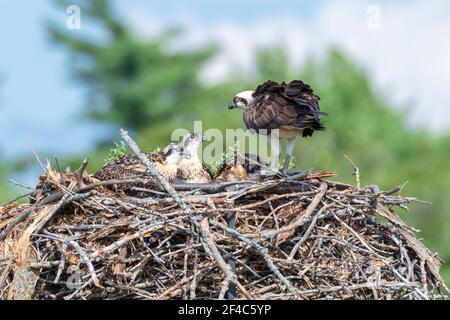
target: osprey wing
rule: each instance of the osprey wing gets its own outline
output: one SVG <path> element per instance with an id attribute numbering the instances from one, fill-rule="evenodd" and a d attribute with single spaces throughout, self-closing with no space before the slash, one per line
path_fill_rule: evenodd
<path id="1" fill-rule="evenodd" d="M 244 113 L 244 121 L 248 129 L 255 129 L 258 133 L 262 130 L 268 130 L 277 129 L 285 127 L 303 129 L 305 135 L 311 135 L 314 130 L 324 130 L 325 128 L 320 122 L 320 115 L 321 115 L 319 103 L 320 99 L 309 86 L 301 81 L 296 80 L 288 84 L 285 83 L 279 84 L 273 81 L 269 81 L 259 86 L 254 93 L 254 100 Z"/>

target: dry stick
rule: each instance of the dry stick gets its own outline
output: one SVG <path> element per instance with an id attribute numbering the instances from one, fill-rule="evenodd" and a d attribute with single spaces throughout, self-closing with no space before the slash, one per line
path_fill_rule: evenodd
<path id="1" fill-rule="evenodd" d="M 391 190 L 384 192 L 381 193 L 381 195 L 388 196 L 392 195 L 398 192 L 399 192 L 399 195 L 403 189 L 409 184 L 409 181 L 406 181 L 406 182 L 399 186 Z"/>
<path id="2" fill-rule="evenodd" d="M 353 234 L 363 245 L 366 249 L 372 253 L 376 252 L 375 251 L 372 247 L 368 245 L 361 235 L 356 232 L 356 231 L 343 221 L 336 215 L 333 213 L 332 213 L 334 218 L 345 228 Z"/>
<path id="3" fill-rule="evenodd" d="M 57 284 L 64 269 L 65 265 L 66 258 L 67 244 L 65 243 L 63 243 L 61 251 L 60 262 L 58 268 L 57 274 L 54 281 L 52 282 L 55 284 Z"/>
<path id="4" fill-rule="evenodd" d="M 211 183 L 195 184 L 185 183 L 173 184 L 173 188 L 178 191 L 193 191 L 197 190 L 202 191 L 209 193 L 213 193 L 222 191 L 228 188 L 232 187 L 234 191 L 238 191 L 247 189 L 258 186 L 261 186 L 261 184 L 257 182 L 235 182 L 231 183 Z M 267 187 L 262 187 L 261 192 L 267 193 L 280 194 L 291 191 L 292 192 L 306 192 L 312 189 L 308 187 L 303 184 L 287 185 L 286 186 L 280 185 L 281 180 L 276 183 L 271 184 Z"/>
<path id="5" fill-rule="evenodd" d="M 190 300 L 194 300 L 196 297 L 196 292 L 198 273 L 198 250 L 195 250 L 194 265 L 192 280 L 190 286 Z"/>
<path id="6" fill-rule="evenodd" d="M 61 185 L 65 185 L 64 175 L 59 164 L 58 158 L 55 155 L 54 159 L 56 164 L 57 169 L 60 174 L 61 179 L 60 182 Z"/>
<path id="7" fill-rule="evenodd" d="M 116 289 L 134 292 L 136 295 L 141 296 L 149 300 L 154 298 L 153 296 L 146 291 L 141 289 L 135 288 L 130 286 L 122 285 L 114 283 L 111 281 L 107 281 L 106 280 L 105 285 L 112 287 Z"/>
<path id="8" fill-rule="evenodd" d="M 300 217 L 293 223 L 286 227 L 275 230 L 268 230 L 262 231 L 260 236 L 267 239 L 272 238 L 276 236 L 281 233 L 287 232 L 297 228 L 303 225 L 308 221 L 310 217 L 321 201 L 327 191 L 327 184 L 322 182 L 319 188 L 319 192 L 315 196 L 303 215 Z"/>
<path id="9" fill-rule="evenodd" d="M 204 272 L 208 269 L 209 265 L 207 265 L 199 270 L 196 275 L 189 276 L 189 277 L 181 279 L 178 283 L 171 287 L 166 290 L 157 297 L 156 296 L 155 300 L 161 300 L 172 293 L 174 291 L 178 289 L 184 285 L 186 283 L 193 280 L 194 277 L 199 275 Z"/>
<path id="10" fill-rule="evenodd" d="M 88 165 L 88 162 L 89 158 L 86 158 L 82 163 L 78 171 L 77 170 L 75 175 L 76 179 L 77 187 L 81 188 L 81 187 L 85 186 L 83 182 L 83 174 L 85 170 Z"/>
<path id="11" fill-rule="evenodd" d="M 422 260 L 420 262 L 420 272 L 421 270 L 420 280 L 422 284 L 424 290 L 427 295 L 429 295 L 428 285 L 427 276 L 426 278 L 425 262 L 426 261 Z"/>
<path id="12" fill-rule="evenodd" d="M 13 220 L 0 234 L 0 241 L 3 241 L 13 229 L 17 225 L 25 220 L 37 207 L 37 205 L 33 205 L 28 209 L 24 211 Z M 88 192 L 88 194 L 69 196 L 68 194 L 64 195 L 60 198 L 60 202 L 57 205 L 52 213 L 44 221 L 39 228 L 39 229 L 43 227 L 50 219 L 53 215 L 59 211 L 62 207 L 74 201 L 83 199 L 87 198 L 91 195 Z"/>
<path id="13" fill-rule="evenodd" d="M 63 197 L 54 209 L 39 223 L 34 231 L 34 233 L 39 233 L 40 231 L 52 218 L 54 216 L 58 213 L 60 209 L 74 201 L 81 200 L 88 198 L 88 197 L 92 194 L 88 193 L 87 194 L 75 195 L 71 196 L 67 194 Z"/>
<path id="14" fill-rule="evenodd" d="M 149 228 L 143 230 L 127 236 L 123 237 L 119 240 L 106 247 L 97 250 L 90 255 L 90 258 L 94 260 L 95 259 L 106 255 L 124 246 L 130 242 L 134 240 L 145 236 L 152 232 L 159 230 L 165 227 L 166 222 L 165 221 L 159 222 Z"/>
<path id="15" fill-rule="evenodd" d="M 228 227 L 234 230 L 236 229 L 236 213 L 234 212 L 228 212 L 226 217 L 227 221 Z M 227 299 L 230 300 L 234 300 L 236 296 L 236 287 L 233 282 L 229 284 L 229 289 L 226 294 Z M 233 273 L 237 272 L 236 271 L 236 260 L 232 253 L 227 261 Z"/>
<path id="16" fill-rule="evenodd" d="M 286 277 L 284 277 L 272 260 L 267 249 L 258 244 L 240 233 L 234 230 L 229 228 L 218 222 L 211 220 L 211 225 L 215 226 L 223 230 L 235 238 L 255 248 L 260 254 L 264 259 L 269 268 L 281 281 L 295 297 L 298 297 L 298 291 L 292 285 Z"/>
<path id="17" fill-rule="evenodd" d="M 100 286 L 100 284 L 94 267 L 91 261 L 88 256 L 78 243 L 76 241 L 66 238 L 61 237 L 55 234 L 45 231 L 44 234 L 36 234 L 36 236 L 43 237 L 62 242 L 67 244 L 73 247 L 78 253 L 84 262 L 87 266 L 91 276 L 91 278 L 93 282 L 96 286 Z"/>
<path id="18" fill-rule="evenodd" d="M 23 198 L 33 195 L 35 192 L 36 191 L 32 191 L 30 192 L 29 192 L 25 194 L 23 194 L 5 203 L 1 204 L 0 203 L 0 207 L 5 207 L 16 202 L 17 201 Z"/>
<path id="19" fill-rule="evenodd" d="M 303 236 L 294 247 L 291 252 L 288 258 L 290 260 L 292 260 L 302 244 L 306 241 L 314 228 L 319 218 L 322 214 L 325 211 L 334 206 L 334 204 L 328 204 L 330 205 L 323 206 L 319 211 L 314 217 L 310 225 L 307 230 Z"/>
<path id="20" fill-rule="evenodd" d="M 349 162 L 352 166 L 354 170 L 354 174 L 356 178 L 356 186 L 357 190 L 360 190 L 361 188 L 360 175 L 360 171 L 359 169 L 353 161 L 346 155 L 343 156 L 349 161 Z"/>
<path id="21" fill-rule="evenodd" d="M 9 274 L 10 268 L 12 267 L 13 261 L 13 256 L 11 255 L 5 268 L 2 272 L 0 276 L 0 290 L 2 290 L 4 282 L 5 282 Z"/>
<path id="22" fill-rule="evenodd" d="M 8 179 L 8 182 L 15 185 L 15 186 L 28 190 L 36 191 L 36 189 L 22 184 L 11 179 Z"/>
<path id="23" fill-rule="evenodd" d="M 257 183 L 252 183 L 232 182 L 234 183 L 219 184 L 215 183 L 207 184 L 188 184 L 190 183 L 176 184 L 171 185 L 174 191 L 193 191 L 197 190 L 207 192 L 218 192 L 231 186 L 235 186 L 236 190 L 242 190 L 257 185 Z M 144 183 L 149 180 L 138 178 L 133 178 L 131 179 L 117 179 L 97 182 L 81 187 L 72 189 L 74 193 L 82 193 L 94 189 L 98 187 L 114 185 Z M 303 185 L 285 186 L 280 186 L 274 185 L 274 186 L 264 191 L 274 193 L 283 193 L 287 191 L 296 192 L 303 192 L 310 191 L 310 188 Z M 66 194 L 62 191 L 53 193 L 38 203 L 42 205 L 48 204 L 59 200 Z"/>
<path id="24" fill-rule="evenodd" d="M 377 288 L 377 285 L 373 283 L 369 282 L 367 283 L 359 284 L 347 286 L 336 286 L 327 288 L 323 288 L 313 289 L 301 291 L 301 293 L 307 295 L 307 294 L 320 293 L 329 293 L 343 290 L 348 291 L 363 289 Z M 389 282 L 383 281 L 378 284 L 378 286 L 383 287 L 387 287 L 400 286 L 398 287 L 408 286 L 407 284 L 399 282 Z"/>
<path id="25" fill-rule="evenodd" d="M 147 181 L 144 179 L 130 179 L 122 180 L 116 179 L 118 180 L 112 180 L 104 181 L 93 183 L 89 185 L 81 187 L 80 188 L 76 187 L 72 190 L 75 193 L 80 193 L 92 190 L 93 189 L 98 187 L 119 184 L 143 183 Z M 60 191 L 51 194 L 38 203 L 40 205 L 44 205 L 49 204 L 53 202 L 58 201 L 67 193 Z"/>
<path id="26" fill-rule="evenodd" d="M 213 235 L 211 233 L 209 226 L 208 218 L 203 218 L 200 222 L 196 221 L 196 225 L 197 223 L 200 231 L 201 230 L 203 235 L 202 239 L 205 243 L 208 248 L 208 252 L 214 259 L 218 264 L 221 269 L 225 275 L 225 278 L 221 292 L 220 296 L 224 296 L 226 291 L 229 287 L 229 283 L 233 281 L 247 299 L 252 299 L 252 297 L 247 291 L 240 283 L 237 279 L 237 277 L 232 271 L 229 265 L 225 261 L 221 255 L 214 241 Z"/>
<path id="27" fill-rule="evenodd" d="M 260 207 L 265 204 L 271 202 L 278 200 L 292 198 L 298 198 L 300 195 L 300 193 L 296 192 L 295 193 L 291 193 L 282 195 L 275 195 L 268 198 L 264 200 L 258 202 L 254 202 L 250 204 L 239 207 L 239 210 L 243 210 L 250 209 L 258 207 Z"/>
<path id="28" fill-rule="evenodd" d="M 210 193 L 213 193 L 222 191 L 229 187 L 235 186 L 240 189 L 241 188 L 248 187 L 253 184 L 246 182 L 236 182 L 218 183 L 214 182 L 212 183 L 176 183 L 172 184 L 173 188 L 178 191 L 191 191 L 198 190 Z"/>

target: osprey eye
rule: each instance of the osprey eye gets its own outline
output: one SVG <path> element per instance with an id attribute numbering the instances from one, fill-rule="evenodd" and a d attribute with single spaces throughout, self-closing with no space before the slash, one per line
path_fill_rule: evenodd
<path id="1" fill-rule="evenodd" d="M 240 98 L 238 97 L 237 97 L 233 100 L 237 103 L 240 102 Z"/>

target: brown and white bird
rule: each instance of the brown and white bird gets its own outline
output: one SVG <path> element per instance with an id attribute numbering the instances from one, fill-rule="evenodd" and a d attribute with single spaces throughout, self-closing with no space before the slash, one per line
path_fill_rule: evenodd
<path id="1" fill-rule="evenodd" d="M 131 184 L 114 186 L 114 190 L 128 190 L 133 187 L 140 186 L 151 187 L 157 185 L 155 178 L 148 175 L 146 165 L 141 162 L 135 155 L 127 155 L 107 164 L 92 176 L 102 181 L 115 180 L 122 180 L 138 178 L 149 179 L 144 185 L 140 184 L 135 185 Z M 144 155 L 154 164 L 158 172 L 170 182 L 174 181 L 177 176 L 178 165 L 183 155 L 183 149 L 180 143 L 171 143 L 162 150 L 158 152 L 148 153 Z"/>
<path id="2" fill-rule="evenodd" d="M 191 132 L 186 134 L 183 138 L 183 140 L 180 144 L 183 149 L 183 155 L 178 165 L 177 181 L 185 183 L 208 183 L 212 181 L 212 174 L 210 170 L 200 159 L 198 153 L 202 142 L 207 141 L 207 138 L 202 135 L 198 133 Z"/>
<path id="3" fill-rule="evenodd" d="M 224 182 L 233 182 L 254 181 L 259 181 L 262 177 L 262 169 L 270 165 L 258 156 L 251 154 L 234 154 L 234 155 L 225 159 L 221 166 L 219 168 L 214 180 L 221 183 Z"/>
<path id="4" fill-rule="evenodd" d="M 299 80 L 295 80 L 288 84 L 268 81 L 261 85 L 254 91 L 245 91 L 236 95 L 232 102 L 228 105 L 229 110 L 237 108 L 244 110 L 244 121 L 248 129 L 252 129 L 261 134 L 266 134 L 270 136 L 272 149 L 271 172 L 278 172 L 278 162 L 280 154 L 279 138 L 287 139 L 286 155 L 282 173 L 287 173 L 294 149 L 295 145 L 295 140 L 300 134 L 304 137 L 308 137 L 313 135 L 314 131 L 324 131 L 325 127 L 320 120 L 320 116 L 327 114 L 320 111 L 319 103 L 320 99 L 313 91 L 310 86 Z"/>

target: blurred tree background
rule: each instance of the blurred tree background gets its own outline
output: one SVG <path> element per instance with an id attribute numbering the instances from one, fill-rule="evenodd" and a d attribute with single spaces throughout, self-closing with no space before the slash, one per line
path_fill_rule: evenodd
<path id="1" fill-rule="evenodd" d="M 137 40 L 121 21 L 106 0 L 86 1 L 83 10 L 84 19 L 88 19 L 107 34 L 108 41 L 100 42 L 87 36 L 64 31 L 58 26 L 50 24 L 48 28 L 53 40 L 67 49 L 70 59 L 74 78 L 84 84 L 88 90 L 84 114 L 86 118 L 110 122 L 133 131 L 143 149 L 147 150 L 167 144 L 173 129 L 183 127 L 192 130 L 193 120 L 203 120 L 204 130 L 211 128 L 243 128 L 242 115 L 237 112 L 228 112 L 226 107 L 236 92 L 251 88 L 268 79 L 279 81 L 302 79 L 311 85 L 322 98 L 321 108 L 331 115 L 323 119 L 329 131 L 316 134 L 312 139 L 299 141 L 296 150 L 298 165 L 303 169 L 332 170 L 337 172 L 339 181 L 353 182 L 352 169 L 343 155 L 351 157 L 361 169 L 363 184 L 376 184 L 386 190 L 409 181 L 402 195 L 413 196 L 433 203 L 433 205 L 411 205 L 411 212 L 400 212 L 401 217 L 422 231 L 421 236 L 429 247 L 439 252 L 441 257 L 450 262 L 450 221 L 448 217 L 450 181 L 450 134 L 443 136 L 435 136 L 421 129 L 411 128 L 407 122 L 407 115 L 387 103 L 387 99 L 374 89 L 367 74 L 337 49 L 330 51 L 326 58 L 319 61 L 311 58 L 302 70 L 296 70 L 290 66 L 283 50 L 278 48 L 264 50 L 259 53 L 256 71 L 252 78 L 236 73 L 232 80 L 213 86 L 204 87 L 198 79 L 199 70 L 218 51 L 214 44 L 208 47 L 175 53 L 167 50 L 167 43 L 183 36 L 183 30 L 174 28 L 149 41 Z M 98 144 L 97 149 L 90 154 L 90 172 L 95 171 L 103 165 L 108 151 L 113 145 L 112 141 L 119 139 L 117 135 Z M 450 263 L 443 270 L 444 276 L 450 284 Z M 85 155 L 80 155 L 80 159 L 71 159 L 66 162 L 76 167 Z M 58 5 L 66 7 L 70 1 L 58 0 Z M 2 171 L 0 167 L 0 187 L 4 190 Z M 4 192 L 0 197 L 5 199 Z"/>
<path id="2" fill-rule="evenodd" d="M 3 158 L 2 150 L 0 148 L 0 203 L 3 201 L 8 199 L 14 195 L 12 188 L 8 183 L 7 174 L 10 168 L 5 162 L 1 161 Z M 4 80 L 0 76 L 0 108 L 2 107 L 1 98 L 1 87 L 2 83 Z"/>

